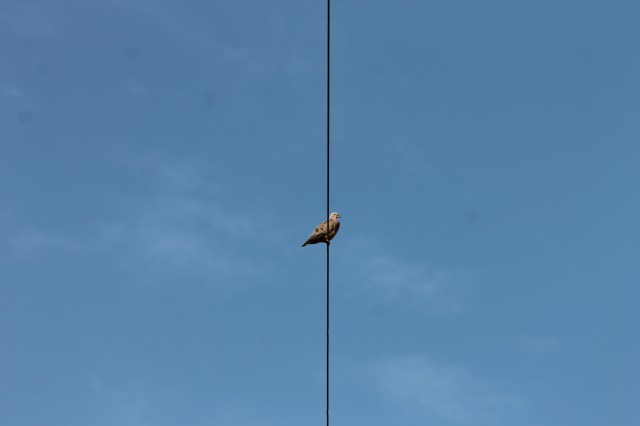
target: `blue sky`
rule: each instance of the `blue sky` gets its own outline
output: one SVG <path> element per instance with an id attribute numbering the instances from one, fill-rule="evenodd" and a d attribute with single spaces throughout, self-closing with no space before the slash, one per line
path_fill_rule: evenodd
<path id="1" fill-rule="evenodd" d="M 299 247 L 325 215 L 325 3 L 292 1 L 2 0 L 0 8 L 0 424 L 14 426 L 324 425 L 324 247 Z M 332 6 L 332 208 L 343 215 L 341 231 L 332 244 L 332 425 L 533 426 L 631 426 L 640 423 L 640 310 L 640 225 L 640 143 L 640 5 L 630 1 L 413 1 L 395 2 L 336 0 Z"/>

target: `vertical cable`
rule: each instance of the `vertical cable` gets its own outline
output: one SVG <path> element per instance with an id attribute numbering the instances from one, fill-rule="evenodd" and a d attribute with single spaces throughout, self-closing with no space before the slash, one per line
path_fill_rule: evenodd
<path id="1" fill-rule="evenodd" d="M 330 223 L 329 219 L 330 213 L 330 15 L 330 0 L 327 0 L 327 70 L 326 109 L 327 107 L 326 116 L 326 195 L 327 235 L 329 235 L 330 227 Z M 329 265 L 330 253 L 329 248 L 330 246 L 327 240 L 326 249 L 326 426 L 329 426 L 329 360 L 330 336 L 329 332 L 330 318 L 330 270 Z"/>

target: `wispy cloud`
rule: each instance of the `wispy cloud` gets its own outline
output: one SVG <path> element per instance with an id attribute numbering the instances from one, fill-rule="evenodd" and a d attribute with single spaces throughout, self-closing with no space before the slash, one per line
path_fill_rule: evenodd
<path id="1" fill-rule="evenodd" d="M 168 2 L 160 0 L 138 0 L 133 2 L 124 0 L 115 0 L 106 5 L 101 2 L 96 2 L 96 4 L 105 7 L 113 7 L 125 9 L 130 12 L 136 13 L 141 15 L 164 28 L 174 36 L 183 41 L 190 43 L 206 43 L 206 38 L 198 34 L 195 29 L 182 22 L 176 10 L 172 10 Z"/>
<path id="2" fill-rule="evenodd" d="M 196 165 L 139 162 L 135 165 L 139 178 L 148 182 L 140 192 L 111 199 L 112 208 L 118 213 L 109 218 L 92 223 L 93 232 L 80 236 L 61 233 L 55 230 L 30 227 L 14 229 L 9 237 L 9 247 L 15 256 L 44 256 L 54 251 L 58 254 L 99 256 L 106 262 L 110 262 L 137 282 L 161 283 L 186 279 L 218 286 L 263 276 L 275 266 L 270 255 L 282 240 L 267 223 L 269 216 L 266 210 L 255 205 L 248 199 L 236 208 L 228 207 L 229 193 L 197 171 Z M 94 218 L 84 218 L 90 223 Z M 255 240 L 257 233 L 262 238 Z M 131 163 L 124 167 L 134 167 Z M 269 249 L 265 246 L 268 239 Z"/>
<path id="3" fill-rule="evenodd" d="M 467 425 L 491 424 L 494 418 L 507 418 L 511 415 L 521 413 L 526 405 L 522 399 L 506 390 L 506 385 L 495 383 L 474 376 L 464 369 L 453 365 L 436 363 L 424 357 L 401 357 L 380 362 L 367 367 L 367 372 L 383 396 L 404 407 L 411 407 L 426 418 L 437 418 L 452 424 Z"/>
<path id="4" fill-rule="evenodd" d="M 89 373 L 89 386 L 91 394 L 103 411 L 105 416 L 100 424 L 119 426 L 143 426 L 155 424 L 151 419 L 158 411 L 160 407 L 165 406 L 168 399 L 167 392 L 159 389 L 157 383 L 153 388 L 139 384 L 131 383 L 117 387 L 107 385 L 101 377 L 94 373 Z"/>
<path id="5" fill-rule="evenodd" d="M 352 290 L 346 293 L 362 299 L 364 294 L 372 303 L 400 303 L 404 306 L 418 307 L 425 312 L 437 314 L 453 314 L 464 310 L 464 299 L 469 278 L 467 273 L 449 271 L 438 267 L 425 260 L 420 262 L 395 256 L 382 249 L 373 239 L 355 237 L 340 250 L 349 254 L 334 261 L 343 269 L 341 276 L 345 276 L 345 283 Z"/>
<path id="6" fill-rule="evenodd" d="M 202 27 L 198 28 L 182 16 L 183 9 L 176 7 L 179 3 L 160 0 L 138 0 L 133 2 L 125 0 L 115 0 L 106 4 L 97 0 L 96 5 L 104 7 L 123 9 L 130 13 L 136 14 L 161 28 L 183 44 L 195 47 L 212 48 L 226 60 L 239 59 L 246 60 L 253 56 L 251 52 L 243 48 L 223 43 L 211 35 L 211 28 Z"/>
<path id="7" fill-rule="evenodd" d="M 262 222 L 262 218 L 255 214 L 256 206 L 232 209 L 225 201 L 230 195 L 218 185 L 209 181 L 192 165 L 163 165 L 159 166 L 142 166 L 155 182 L 148 192 L 135 200 L 120 200 L 126 207 L 127 213 L 122 219 L 104 226 L 99 236 L 101 244 L 115 248 L 126 254 L 121 265 L 153 280 L 168 276 L 182 276 L 208 281 L 212 280 L 217 284 L 240 278 L 259 277 L 272 267 L 267 250 L 260 254 L 255 248 L 262 244 L 253 240 L 256 234 L 277 243 L 278 237 Z"/>
<path id="8" fill-rule="evenodd" d="M 62 235 L 56 235 L 52 232 L 47 232 L 32 228 L 24 228 L 8 238 L 9 246 L 19 254 L 26 255 L 30 255 L 43 250 L 68 251 L 80 249 L 84 246 L 82 241 Z"/>

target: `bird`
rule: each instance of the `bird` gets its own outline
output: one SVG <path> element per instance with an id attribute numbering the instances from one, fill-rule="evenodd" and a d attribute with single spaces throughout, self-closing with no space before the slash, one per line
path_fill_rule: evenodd
<path id="1" fill-rule="evenodd" d="M 327 234 L 327 220 L 318 225 L 310 236 L 305 242 L 302 246 L 303 247 L 309 244 L 315 244 L 319 243 L 324 242 L 329 246 L 331 240 L 335 237 L 340 227 L 339 219 L 341 216 L 336 212 L 332 212 L 329 217 L 329 228 Z"/>

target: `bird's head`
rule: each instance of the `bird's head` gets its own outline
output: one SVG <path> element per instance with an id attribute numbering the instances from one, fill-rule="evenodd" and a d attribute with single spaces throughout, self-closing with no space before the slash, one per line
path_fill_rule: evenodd
<path id="1" fill-rule="evenodd" d="M 333 212 L 332 214 L 331 212 L 330 219 L 332 219 L 336 220 L 342 217 L 341 216 L 339 213 L 335 212 Z"/>

